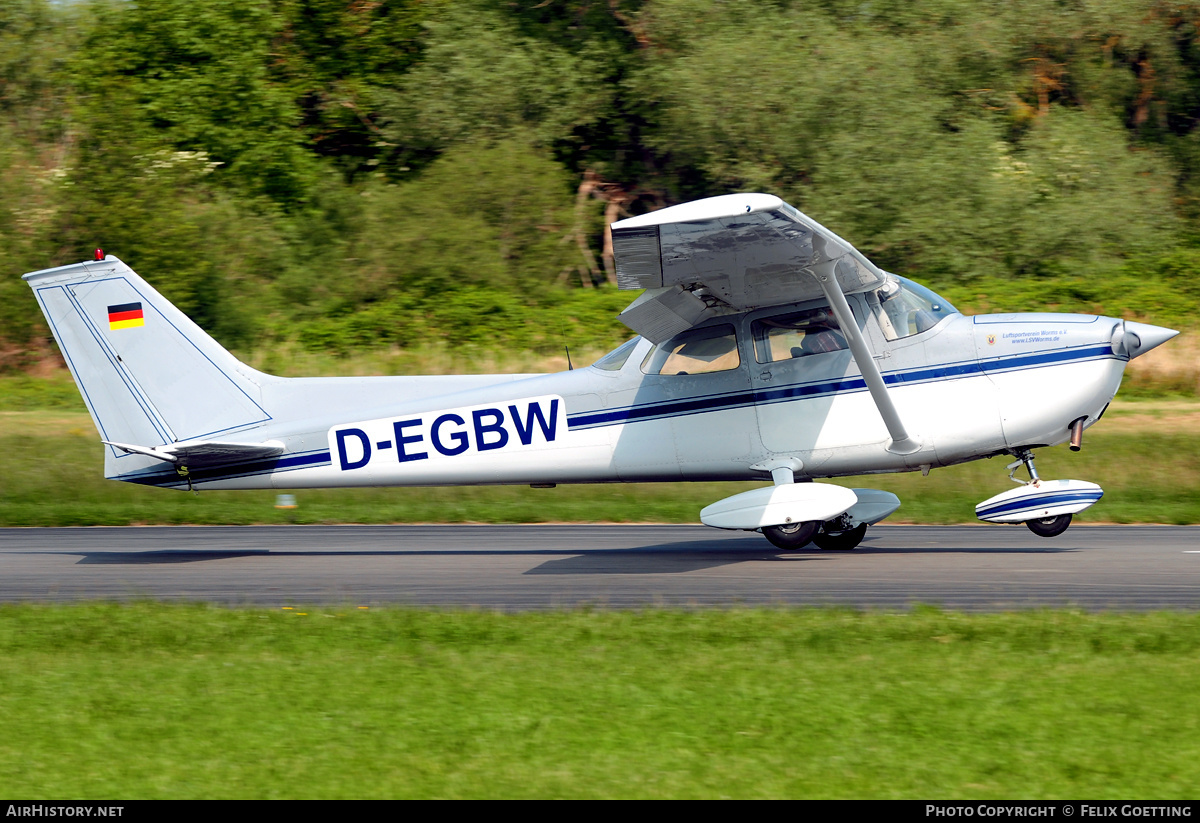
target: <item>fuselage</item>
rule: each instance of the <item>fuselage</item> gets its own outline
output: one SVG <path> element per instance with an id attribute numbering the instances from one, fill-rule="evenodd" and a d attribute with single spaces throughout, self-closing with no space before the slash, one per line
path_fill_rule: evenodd
<path id="1" fill-rule="evenodd" d="M 1123 320 L 1088 315 L 1034 314 L 964 316 L 929 291 L 901 279 L 902 294 L 849 294 L 849 302 L 907 431 L 920 447 L 906 454 L 889 450 L 890 436 L 854 361 L 819 301 L 721 316 L 658 346 L 637 337 L 591 367 L 549 375 L 446 378 L 272 378 L 261 383 L 263 407 L 296 407 L 230 437 L 280 440 L 287 448 L 278 459 L 193 471 L 187 480 L 168 467 L 130 460 L 137 469 L 109 473 L 114 479 L 176 487 L 268 488 L 770 479 L 770 467 L 787 461 L 798 479 L 929 469 L 1034 446 L 1062 444 L 1074 420 L 1094 424 L 1117 391 L 1129 355 L 1120 343 Z M 305 410 L 313 396 L 325 398 L 310 417 Z"/>

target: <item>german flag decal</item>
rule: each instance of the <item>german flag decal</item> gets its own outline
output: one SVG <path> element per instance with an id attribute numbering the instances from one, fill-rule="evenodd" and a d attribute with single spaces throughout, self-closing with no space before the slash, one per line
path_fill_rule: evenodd
<path id="1" fill-rule="evenodd" d="M 141 302 L 108 306 L 108 317 L 111 330 L 116 330 L 144 326 L 144 318 Z"/>

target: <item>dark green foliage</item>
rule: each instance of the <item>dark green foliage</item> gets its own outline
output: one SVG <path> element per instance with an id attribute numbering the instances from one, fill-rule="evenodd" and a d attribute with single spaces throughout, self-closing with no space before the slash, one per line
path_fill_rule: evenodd
<path id="1" fill-rule="evenodd" d="M 388 110 L 390 122 L 385 132 L 393 142 L 418 150 L 437 151 L 468 141 L 521 135 L 544 147 L 572 140 L 575 130 L 593 126 L 599 117 L 612 109 L 612 90 L 604 87 L 600 64 L 604 54 L 594 54 L 588 44 L 555 43 L 543 37 L 529 36 L 491 4 L 456 3 L 438 20 L 429 22 L 424 59 L 403 78 Z"/>
<path id="2" fill-rule="evenodd" d="M 274 5 L 282 26 L 273 46 L 283 58 L 275 64 L 275 74 L 284 80 L 301 114 L 301 127 L 311 151 L 330 159 L 349 176 L 369 171 L 391 157 L 396 147 L 382 140 L 380 108 L 388 93 L 418 59 L 423 49 L 422 23 L 448 3 L 414 0 L 380 3 L 354 3 L 343 0 L 279 0 Z"/>
<path id="3" fill-rule="evenodd" d="M 675 47 L 654 56 L 638 79 L 639 95 L 659 102 L 662 110 L 650 139 L 655 147 L 699 168 L 707 179 L 703 191 L 744 189 L 776 191 L 852 241 L 881 264 L 900 271 L 952 274 L 959 278 L 1057 273 L 1109 267 L 1135 250 L 1150 250 L 1173 241 L 1172 172 L 1162 155 L 1145 146 L 1131 152 L 1131 134 L 1108 99 L 1084 106 L 1060 90 L 1054 106 L 1038 97 L 1026 100 L 1030 81 L 1039 88 L 1043 45 L 1057 30 L 1087 24 L 1087 15 L 1053 15 L 1049 30 L 1028 31 L 1028 8 L 999 14 L 965 5 L 929 3 L 934 18 L 909 27 L 913 12 L 898 13 L 891 25 L 881 29 L 874 18 L 823 12 L 795 4 L 724 17 L 717 12 L 704 25 L 663 23 Z M 1072 49 L 1091 45 L 1071 39 Z"/>
<path id="4" fill-rule="evenodd" d="M 1200 5 L 1118 0 L 1082 4 L 1040 0 L 998 7 L 960 0 L 845 2 L 841 0 L 558 0 L 524 4 L 463 0 L 78 0 L 11 0 L 0 12 L 0 369 L 27 369 L 51 351 L 47 331 L 18 273 L 86 259 L 98 245 L 126 260 L 223 342 L 244 351 L 290 344 L 342 354 L 443 343 L 549 352 L 569 336 L 573 345 L 613 346 L 624 334 L 612 318 L 623 296 L 588 287 L 604 281 L 603 221 L 696 197 L 750 189 L 778 193 L 851 241 L 884 267 L 927 279 L 976 305 L 1092 307 L 1191 326 L 1198 302 L 1193 237 L 1200 232 Z"/>
<path id="5" fill-rule="evenodd" d="M 139 0 L 127 3 L 98 5 L 97 21 L 84 39 L 74 76 L 84 96 L 85 121 L 103 130 L 97 137 L 105 147 L 118 142 L 117 129 L 127 138 L 147 135 L 173 150 L 202 151 L 223 169 L 220 176 L 251 194 L 261 194 L 288 205 L 303 199 L 316 160 L 302 146 L 299 111 L 290 89 L 276 75 L 275 41 L 281 36 L 282 19 L 268 0 L 221 0 L 199 4 L 181 0 Z"/>

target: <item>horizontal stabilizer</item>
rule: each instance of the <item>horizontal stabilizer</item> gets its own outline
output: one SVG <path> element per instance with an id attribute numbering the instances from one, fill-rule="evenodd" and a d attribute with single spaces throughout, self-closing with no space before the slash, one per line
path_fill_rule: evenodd
<path id="1" fill-rule="evenodd" d="M 190 467 L 208 466 L 277 456 L 284 451 L 284 443 L 272 440 L 260 443 L 249 443 L 214 441 L 198 441 L 170 444 L 154 447 L 150 447 L 106 441 L 101 441 L 127 453 L 144 455 L 173 464 Z"/>

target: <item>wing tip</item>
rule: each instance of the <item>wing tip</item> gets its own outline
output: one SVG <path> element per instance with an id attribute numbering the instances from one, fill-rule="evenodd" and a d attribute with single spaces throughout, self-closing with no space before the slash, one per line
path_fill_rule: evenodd
<path id="1" fill-rule="evenodd" d="M 784 201 L 776 195 L 750 192 L 721 195 L 683 203 L 616 222 L 610 225 L 615 230 L 683 222 L 697 222 L 737 216 L 742 214 L 757 213 L 778 209 L 784 205 Z"/>

